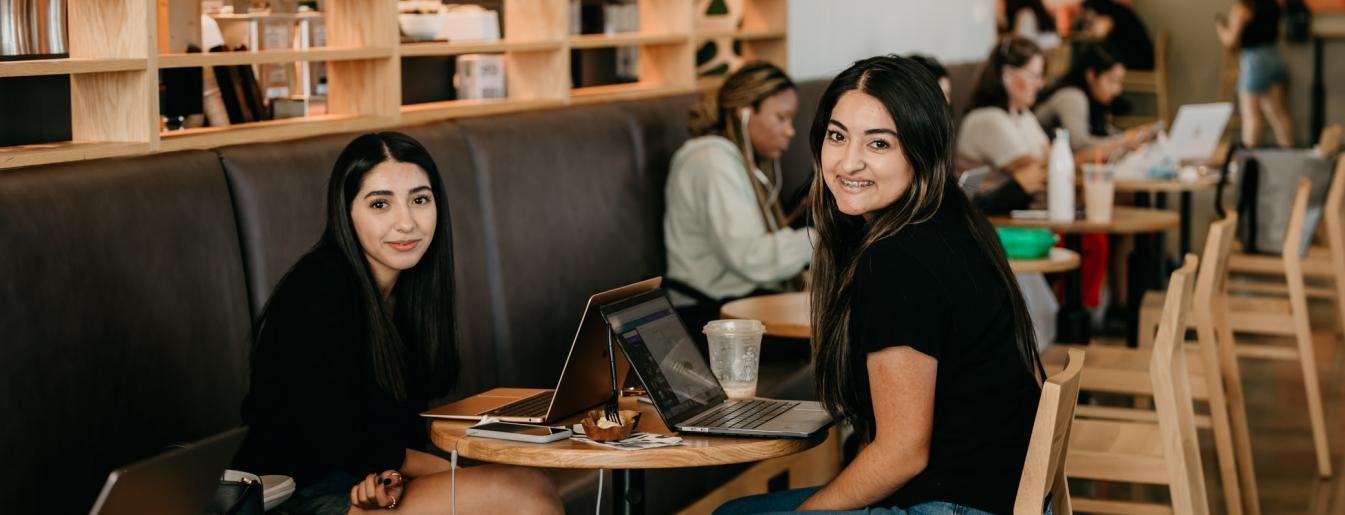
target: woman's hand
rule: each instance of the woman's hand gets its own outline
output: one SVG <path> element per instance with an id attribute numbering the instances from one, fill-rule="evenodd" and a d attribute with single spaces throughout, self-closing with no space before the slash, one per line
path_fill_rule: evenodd
<path id="1" fill-rule="evenodd" d="M 1036 194 L 1046 190 L 1048 176 L 1046 168 L 1041 162 L 1026 163 L 1012 171 L 1012 176 L 1014 180 L 1018 182 L 1024 191 L 1029 194 Z"/>
<path id="2" fill-rule="evenodd" d="M 395 509 L 403 494 L 405 483 L 400 473 L 395 470 L 388 470 L 378 474 L 370 474 L 362 481 L 352 487 L 350 498 L 352 506 L 367 510 L 378 509 Z"/>

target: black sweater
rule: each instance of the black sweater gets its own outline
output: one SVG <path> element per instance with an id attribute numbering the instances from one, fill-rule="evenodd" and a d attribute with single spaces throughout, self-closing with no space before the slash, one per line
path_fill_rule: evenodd
<path id="1" fill-rule="evenodd" d="M 294 477 L 300 488 L 335 471 L 359 476 L 402 467 L 406 448 L 424 449 L 427 436 L 425 423 L 418 415 L 427 405 L 427 395 L 416 389 L 415 373 L 407 381 L 414 386 L 407 402 L 398 402 L 376 384 L 369 359 L 367 331 L 356 275 L 340 253 L 319 250 L 303 257 L 282 281 L 269 301 L 268 312 L 253 351 L 250 390 L 242 405 L 242 420 L 251 428 L 235 467 L 259 474 L 282 474 Z"/>

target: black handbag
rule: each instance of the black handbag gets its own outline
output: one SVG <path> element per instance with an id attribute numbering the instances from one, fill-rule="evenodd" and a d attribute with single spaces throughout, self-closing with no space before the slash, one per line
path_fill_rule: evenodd
<path id="1" fill-rule="evenodd" d="M 204 511 L 205 515 L 264 515 L 263 486 L 259 481 L 248 482 L 225 480 L 220 480 L 220 483 Z"/>

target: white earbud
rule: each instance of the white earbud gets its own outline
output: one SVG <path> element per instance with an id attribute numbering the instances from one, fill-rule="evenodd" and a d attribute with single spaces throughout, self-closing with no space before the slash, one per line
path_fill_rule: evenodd
<path id="1" fill-rule="evenodd" d="M 751 115 L 751 107 L 742 107 L 739 111 L 739 115 L 741 123 L 745 130 Z"/>

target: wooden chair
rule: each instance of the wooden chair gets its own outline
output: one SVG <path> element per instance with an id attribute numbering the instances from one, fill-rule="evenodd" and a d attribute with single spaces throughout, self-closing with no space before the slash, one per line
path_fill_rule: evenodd
<path id="1" fill-rule="evenodd" d="M 1188 255 L 1184 265 L 1172 274 L 1159 327 L 1149 361 L 1149 375 L 1157 412 L 1155 421 L 1102 420 L 1079 418 L 1074 423 L 1066 468 L 1068 478 L 1163 485 L 1170 489 L 1171 505 L 1072 497 L 1072 505 L 1080 511 L 1094 513 L 1168 513 L 1205 515 L 1209 508 L 1201 462 L 1184 346 L 1180 339 L 1190 307 L 1197 259 Z M 1087 379 L 1090 373 L 1087 369 L 1082 376 Z"/>
<path id="2" fill-rule="evenodd" d="M 1167 67 L 1167 48 L 1169 41 L 1169 36 L 1167 32 L 1159 32 L 1154 43 L 1154 70 L 1128 70 L 1123 81 L 1122 91 L 1129 93 L 1139 93 L 1150 94 L 1155 97 L 1157 113 L 1153 119 L 1171 123 L 1171 117 Z M 1115 120 L 1117 124 L 1124 127 L 1134 126 L 1149 120 L 1138 116 L 1129 116 Z"/>
<path id="3" fill-rule="evenodd" d="M 1339 159 L 1323 207 L 1323 222 L 1319 228 L 1326 244 L 1310 246 L 1307 256 L 1302 257 L 1302 267 L 1305 278 L 1333 284 L 1325 286 L 1305 285 L 1305 293 L 1311 299 L 1332 301 L 1339 328 L 1345 333 L 1345 210 L 1345 159 Z M 1255 276 L 1284 278 L 1285 266 L 1282 256 L 1237 253 L 1230 260 L 1230 270 L 1234 273 Z M 1235 281 L 1230 284 L 1230 290 L 1257 293 L 1288 294 L 1288 284 L 1244 281 Z M 1321 147 L 1325 149 L 1339 145 L 1341 126 L 1333 125 L 1323 131 Z"/>
<path id="4" fill-rule="evenodd" d="M 1068 352 L 1068 363 L 1064 370 L 1049 377 L 1043 385 L 1032 433 L 1015 503 L 1014 515 L 1041 515 L 1044 511 L 1044 503 L 1047 496 L 1051 497 L 1052 514 L 1057 515 L 1072 515 L 1072 510 L 1065 473 L 1065 465 L 1071 428 L 1074 417 L 1080 381 L 1080 372 L 1084 367 L 1085 355 L 1083 350 L 1073 349 Z"/>
<path id="5" fill-rule="evenodd" d="M 1235 352 L 1238 357 L 1295 361 L 1299 362 L 1304 378 L 1306 398 L 1320 477 L 1332 476 L 1331 462 L 1313 342 L 1314 336 L 1310 325 L 1302 259 L 1297 252 L 1291 251 L 1274 258 L 1282 262 L 1288 297 L 1252 296 L 1228 296 L 1228 324 L 1218 329 L 1230 332 L 1229 341 L 1235 341 Z M 1302 178 L 1295 193 L 1284 243 L 1284 249 L 1299 249 L 1303 236 L 1302 229 L 1309 199 L 1310 181 Z M 1234 334 L 1293 337 L 1296 345 L 1288 346 L 1271 343 L 1239 343 L 1232 338 Z M 1154 317 L 1155 299 L 1147 299 L 1141 310 L 1141 346 Z M 1240 256 L 1235 252 L 1229 257 L 1230 265 Z M 1322 336 L 1334 339 L 1336 334 L 1330 332 Z"/>
<path id="6" fill-rule="evenodd" d="M 1226 264 L 1237 223 L 1235 214 L 1211 224 L 1194 292 L 1194 302 L 1188 324 L 1195 323 L 1199 339 L 1186 347 L 1188 360 L 1192 400 L 1208 403 L 1209 415 L 1195 415 L 1196 427 L 1213 431 L 1227 514 L 1259 514 L 1259 504 L 1240 380 L 1231 335 L 1220 336 L 1216 328 L 1226 320 Z M 1088 346 L 1089 358 L 1082 389 L 1090 391 L 1146 396 L 1153 395 L 1152 380 L 1149 376 L 1153 335 L 1159 318 L 1146 311 L 1142 317 L 1153 317 L 1153 323 L 1141 317 L 1142 344 L 1139 349 L 1094 345 Z M 1082 418 L 1142 421 L 1155 421 L 1158 415 L 1151 409 L 1142 409 L 1086 405 L 1078 408 L 1077 415 Z M 1157 298 L 1160 310 L 1163 300 L 1161 294 L 1152 292 L 1144 298 L 1150 304 Z M 1054 364 L 1058 351 L 1049 348 L 1045 360 Z"/>

